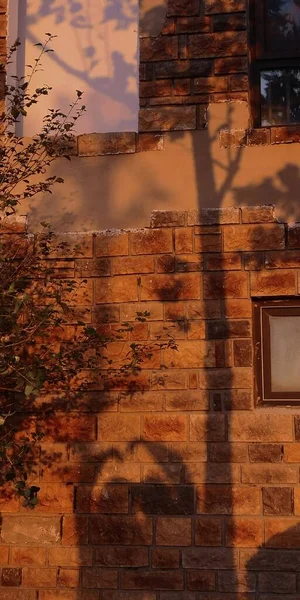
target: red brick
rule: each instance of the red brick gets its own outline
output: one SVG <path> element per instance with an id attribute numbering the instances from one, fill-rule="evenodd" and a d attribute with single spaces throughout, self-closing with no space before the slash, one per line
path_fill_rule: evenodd
<path id="1" fill-rule="evenodd" d="M 155 64 L 155 68 L 156 78 L 163 78 L 190 77 L 205 76 L 209 75 L 213 73 L 213 60 L 177 60 L 175 61 L 163 61 Z"/>
<path id="2" fill-rule="evenodd" d="M 108 485 L 106 486 L 81 487 L 77 488 L 76 503 L 77 512 L 82 513 L 128 513 L 128 490 L 126 485 Z M 111 475 L 110 480 L 112 480 L 113 474 L 112 472 Z"/>
<path id="3" fill-rule="evenodd" d="M 244 253 L 243 256 L 244 269 L 250 271 L 258 271 L 262 269 L 264 265 L 264 256 L 262 253 L 254 252 L 253 253 L 249 252 L 250 253 Z"/>
<path id="4" fill-rule="evenodd" d="M 197 487 L 197 512 L 207 514 L 232 515 L 242 515 L 246 514 L 253 515 L 261 515 L 261 497 L 260 490 L 257 488 L 243 486 L 243 487 L 223 485 L 210 485 L 208 486 Z"/>
<path id="5" fill-rule="evenodd" d="M 184 226 L 186 218 L 186 211 L 157 210 L 153 210 L 151 214 L 150 223 L 150 227 L 170 227 Z"/>
<path id="6" fill-rule="evenodd" d="M 287 127 L 271 127 L 271 144 L 290 143 L 298 143 L 300 140 L 300 130 L 298 126 L 291 126 Z"/>
<path id="7" fill-rule="evenodd" d="M 158 36 L 154 37 L 140 37 L 140 62 L 159 61 L 170 60 L 178 58 L 178 38 L 175 36 L 166 37 L 162 36 Z"/>
<path id="8" fill-rule="evenodd" d="M 235 223 L 240 223 L 240 209 L 233 207 L 229 208 L 210 208 L 197 210 L 193 211 L 189 211 L 188 216 L 188 225 L 198 225 L 202 226 L 217 225 Z M 205 228 L 201 227 L 199 231 L 199 235 L 206 235 L 220 233 L 219 229 L 215 230 L 215 228 Z"/>
<path id="9" fill-rule="evenodd" d="M 248 206 L 242 208 L 242 223 L 255 223 L 272 222 L 276 221 L 275 211 L 275 207 L 272 205 L 266 205 L 262 206 Z"/>
<path id="10" fill-rule="evenodd" d="M 61 568 L 58 570 L 58 574 L 57 585 L 60 587 L 64 587 L 78 588 L 80 584 L 80 570 L 78 569 L 71 569 Z"/>
<path id="11" fill-rule="evenodd" d="M 176 392 L 168 393 L 166 396 L 166 410 L 175 411 L 185 411 L 194 410 L 192 411 L 207 410 L 209 407 L 209 399 L 208 395 L 204 392 L 200 391 L 194 391 L 188 390 L 180 393 Z"/>
<path id="12" fill-rule="evenodd" d="M 252 364 L 252 344 L 250 340 L 234 340 L 233 343 L 234 361 L 234 365 L 238 367 L 250 367 Z"/>
<path id="13" fill-rule="evenodd" d="M 263 540 L 262 520 L 258 519 L 243 518 L 239 517 L 231 520 L 226 524 L 226 545 L 232 547 L 256 547 L 261 545 Z"/>
<path id="14" fill-rule="evenodd" d="M 215 590 L 216 584 L 216 575 L 212 572 L 203 572 L 198 570 L 194 571 L 187 571 L 187 587 L 189 590 L 202 591 L 208 591 Z"/>
<path id="15" fill-rule="evenodd" d="M 248 390 L 233 390 L 225 393 L 224 400 L 224 406 L 225 410 L 229 411 L 234 410 L 253 410 L 253 401 L 252 392 Z"/>
<path id="16" fill-rule="evenodd" d="M 187 483 L 214 483 L 216 484 L 239 483 L 240 475 L 240 470 L 238 465 L 210 463 L 206 464 L 190 464 L 186 470 L 186 474 L 185 479 Z"/>
<path id="17" fill-rule="evenodd" d="M 260 129 L 252 129 L 248 130 L 247 135 L 247 145 L 250 146 L 260 146 L 269 145 L 271 142 L 270 128 L 262 128 Z M 248 79 L 247 76 L 243 76 L 246 78 L 246 83 Z"/>
<path id="18" fill-rule="evenodd" d="M 288 232 L 288 242 L 287 244 L 288 248 L 300 248 L 300 224 L 295 223 L 297 224 L 289 224 L 287 234 Z"/>
<path id="19" fill-rule="evenodd" d="M 231 148 L 235 147 L 239 148 L 245 146 L 247 142 L 247 131 L 244 129 L 233 129 L 229 130 L 225 129 L 221 129 L 219 134 L 220 142 L 220 148 Z M 215 98 L 219 97 L 219 101 L 221 101 L 221 94 Z M 227 101 L 229 101 L 228 94 L 227 95 Z M 226 94 L 222 94 L 222 100 L 224 95 Z"/>
<path id="20" fill-rule="evenodd" d="M 0 564 L 1 566 L 6 565 L 8 564 L 9 556 L 9 547 L 4 546 L 0 546 Z M 14 561 L 14 552 L 13 554 L 14 549 L 12 549 L 12 558 L 11 563 L 14 564 L 23 564 L 16 561 Z M 20 550 L 20 555 L 21 557 L 22 550 Z M 24 553 L 26 553 L 26 550 L 24 550 Z"/>
<path id="21" fill-rule="evenodd" d="M 95 239 L 95 257 L 110 256 L 119 256 L 128 255 L 128 233 L 111 231 L 108 230 L 103 232 L 96 234 Z"/>
<path id="22" fill-rule="evenodd" d="M 241 56 L 236 56 L 232 57 L 222 58 L 214 60 L 215 74 L 233 73 L 242 72 L 247 72 L 248 68 L 247 61 L 247 57 Z"/>
<path id="23" fill-rule="evenodd" d="M 251 317 L 252 313 L 252 307 L 250 299 L 227 299 L 223 303 L 223 308 L 224 316 L 229 319 L 232 318 L 246 318 Z"/>
<path id="24" fill-rule="evenodd" d="M 88 518 L 80 516 L 63 516 L 62 535 L 62 544 L 68 546 L 88 544 Z"/>
<path id="25" fill-rule="evenodd" d="M 234 13 L 230 14 L 218 14 L 213 17 L 213 31 L 223 31 L 238 30 L 242 30 L 246 29 L 246 14 L 238 13 Z"/>
<path id="26" fill-rule="evenodd" d="M 130 238 L 131 250 L 133 254 L 143 255 L 144 254 L 158 254 L 172 252 L 173 248 L 172 235 L 172 229 L 162 228 L 164 229 L 149 229 L 141 230 L 136 233 L 130 233 Z"/>
<path id="27" fill-rule="evenodd" d="M 222 592 L 237 592 L 241 593 L 254 592 L 256 589 L 256 579 L 255 574 L 251 573 L 235 572 L 228 571 L 224 571 L 219 573 L 218 577 L 219 589 Z"/>
<path id="28" fill-rule="evenodd" d="M 156 541 L 157 545 L 168 546 L 186 546 L 191 545 L 191 519 L 186 518 L 172 517 L 162 517 L 157 519 L 156 528 Z"/>
<path id="29" fill-rule="evenodd" d="M 241 463 L 248 462 L 248 448 L 247 444 L 227 442 L 217 442 L 208 444 L 209 460 L 210 462 L 227 463 Z"/>
<path id="30" fill-rule="evenodd" d="M 224 247 L 225 251 L 249 251 L 253 250 L 257 251 L 262 250 L 277 250 L 285 247 L 285 234 L 284 225 L 276 224 L 270 224 L 266 223 L 261 225 L 253 224 L 235 226 L 231 226 L 224 229 Z"/>
<path id="31" fill-rule="evenodd" d="M 205 322 L 203 321 L 192 321 L 188 323 L 188 327 L 187 336 L 189 340 L 205 339 Z"/>
<path id="32" fill-rule="evenodd" d="M 164 363 L 167 368 L 193 368 L 212 367 L 216 366 L 215 351 L 215 346 L 214 342 L 198 341 L 177 341 L 177 350 L 170 349 L 164 350 Z"/>
<path id="33" fill-rule="evenodd" d="M 17 587 L 21 585 L 22 579 L 22 569 L 14 568 L 3 568 L 2 570 L 1 583 L 2 586 L 8 586 Z"/>
<path id="34" fill-rule="evenodd" d="M 170 414 L 166 416 L 160 415 L 149 415 L 144 418 L 143 429 L 143 435 L 144 439 L 154 441 L 183 441 L 187 439 L 187 427 L 185 415 L 178 415 L 174 416 Z"/>
<path id="35" fill-rule="evenodd" d="M 140 545 L 151 545 L 153 533 L 152 530 L 152 519 L 144 516 L 126 516 L 122 517 L 118 516 L 91 516 L 90 542 L 93 544 Z"/>
<path id="36" fill-rule="evenodd" d="M 206 78 L 202 77 L 194 79 L 194 89 L 195 93 L 200 93 L 205 94 L 215 92 L 222 92 L 228 90 L 228 78 L 220 76 L 218 77 L 210 77 Z"/>
<path id="37" fill-rule="evenodd" d="M 173 462 L 185 463 L 194 462 L 205 462 L 207 458 L 207 449 L 205 443 L 186 443 L 188 444 L 180 443 L 172 444 L 169 449 L 170 456 L 170 460 Z"/>
<path id="38" fill-rule="evenodd" d="M 285 488 L 275 488 L 269 487 L 267 488 L 263 488 L 262 492 L 263 494 L 263 515 L 269 515 L 280 516 L 293 514 L 293 489 L 284 487 Z"/>
<path id="39" fill-rule="evenodd" d="M 34 528 L 32 518 L 22 514 L 22 516 L 2 516 L 2 542 L 6 543 L 22 545 L 25 544 L 37 544 L 44 545 L 55 544 L 60 541 L 60 519 L 57 517 L 43 517 L 39 516 L 34 519 Z"/>
<path id="40" fill-rule="evenodd" d="M 101 569 L 97 567 L 87 568 L 82 569 L 82 587 L 85 588 L 108 589 L 117 589 L 118 585 L 118 572 L 115 570 L 109 570 Z"/>
<path id="41" fill-rule="evenodd" d="M 139 89 L 140 97 L 167 96 L 172 95 L 172 84 L 171 80 L 157 80 L 155 81 L 140 81 L 139 85 Z"/>
<path id="42" fill-rule="evenodd" d="M 137 589 L 168 590 L 182 590 L 184 586 L 183 572 L 177 570 L 167 571 L 169 570 L 159 571 L 144 571 L 140 570 L 136 572 L 132 571 L 123 571 L 122 576 L 122 587 L 125 589 Z"/>
<path id="43" fill-rule="evenodd" d="M 125 591 L 115 591 L 109 590 L 111 591 L 102 591 L 102 600 L 156 600 L 156 596 L 155 592 L 145 591 L 141 592 Z M 98 595 L 96 599 L 98 600 Z"/>
<path id="44" fill-rule="evenodd" d="M 293 441 L 293 424 L 291 415 L 273 414 L 260 414 L 238 415 L 236 414 L 231 416 L 230 425 L 230 437 L 232 441 L 280 442 L 289 441 Z"/>
<path id="45" fill-rule="evenodd" d="M 286 444 L 284 446 L 284 460 L 285 462 L 294 463 L 300 463 L 300 445 L 297 441 L 296 443 Z"/>
<path id="46" fill-rule="evenodd" d="M 299 488 L 294 488 L 293 492 L 294 494 L 294 509 L 295 515 L 299 515 L 300 513 L 300 492 Z"/>
<path id="47" fill-rule="evenodd" d="M 165 106 L 167 107 L 147 108 L 140 109 L 139 114 L 139 131 L 157 131 L 192 130 L 196 128 L 196 106 Z"/>
<path id="48" fill-rule="evenodd" d="M 194 491 L 191 486 L 171 486 L 173 485 L 163 486 L 144 485 L 142 486 L 134 486 L 131 491 L 132 495 L 133 512 L 145 514 L 172 515 L 189 515 L 194 514 Z"/>
<path id="49" fill-rule="evenodd" d="M 36 590 L 30 590 L 18 589 L 14 588 L 10 589 L 1 588 L 1 600 L 36 600 Z M 54 596 L 46 598 L 40 596 L 43 600 L 56 600 L 56 596 L 54 599 Z M 70 600 L 67 596 L 64 600 Z M 71 599 L 74 600 L 76 599 L 74 598 Z M 42 594 L 42 590 L 40 593 Z"/>
<path id="50" fill-rule="evenodd" d="M 198 272 L 203 270 L 203 261 L 202 257 L 199 257 L 199 254 L 188 254 L 186 255 L 177 256 L 175 261 L 176 271 L 181 272 Z"/>
<path id="51" fill-rule="evenodd" d="M 193 230 L 187 227 L 183 228 L 175 229 L 175 251 L 177 254 L 188 253 L 193 253 Z"/>
<path id="52" fill-rule="evenodd" d="M 274 272 L 261 272 L 251 273 L 251 277 L 250 281 L 251 285 L 251 291 L 252 295 L 263 296 L 295 295 L 297 292 L 297 286 L 296 271 L 282 270 Z"/>
<path id="53" fill-rule="evenodd" d="M 146 567 L 149 563 L 148 548 L 144 547 L 136 547 L 106 546 L 106 547 L 95 548 L 94 564 L 103 567 Z"/>
<path id="54" fill-rule="evenodd" d="M 32 547 L 20 547 L 16 548 L 12 547 L 11 550 L 11 564 L 21 566 L 30 566 L 34 565 L 39 566 L 46 566 L 46 549 L 39 547 L 40 548 Z M 6 564 L 1 559 L 0 564 Z M 3 548 L 3 550 L 9 550 L 7 549 Z"/>
<path id="55" fill-rule="evenodd" d="M 198 301 L 188 302 L 186 306 L 187 306 L 187 315 L 188 319 L 194 320 L 203 319 L 213 319 L 221 317 L 221 311 L 220 302 L 217 300 L 210 301 Z"/>
<path id="56" fill-rule="evenodd" d="M 199 0 L 170 0 L 168 4 L 167 12 L 167 16 L 184 16 L 197 15 L 199 11 Z"/>
<path id="57" fill-rule="evenodd" d="M 263 465 L 253 464 L 248 466 L 242 466 L 242 483 L 255 484 L 285 484 L 298 483 L 299 477 L 297 466 L 285 465 Z"/>
<path id="58" fill-rule="evenodd" d="M 222 521 L 220 518 L 200 517 L 196 519 L 195 526 L 195 545 L 200 546 L 208 546 L 216 547 L 222 545 L 222 539 L 223 535 L 222 532 L 223 528 L 222 525 Z"/>
<path id="59" fill-rule="evenodd" d="M 234 54 L 241 55 L 246 54 L 247 50 L 247 37 L 245 32 L 226 31 L 226 32 L 209 33 L 189 35 L 188 38 L 188 49 L 187 58 L 199 59 L 204 58 L 229 56 Z"/>
<path id="60" fill-rule="evenodd" d="M 169 373 L 160 371 L 152 373 L 151 382 L 151 386 L 153 390 L 163 390 L 161 389 L 171 390 L 186 389 L 188 381 L 187 377 L 187 373 L 179 371 L 174 371 Z"/>
<path id="61" fill-rule="evenodd" d="M 246 11 L 246 4 L 245 0 L 205 0 L 205 13 L 208 14 L 233 12 Z"/>
<path id="62" fill-rule="evenodd" d="M 164 138 L 161 134 L 143 133 L 137 134 L 136 147 L 136 152 L 153 151 L 159 151 L 164 150 Z"/>
<path id="63" fill-rule="evenodd" d="M 299 251 L 287 250 L 289 251 L 280 251 L 268 252 L 265 257 L 265 268 L 268 269 L 295 268 L 299 268 L 300 260 L 300 256 Z"/>
<path id="64" fill-rule="evenodd" d="M 211 569 L 215 570 L 234 569 L 238 567 L 238 553 L 234 550 L 230 552 L 225 548 L 185 548 L 182 552 L 182 563 L 184 568 L 193 569 L 199 569 L 199 565 L 201 565 L 201 569 Z"/>
<path id="65" fill-rule="evenodd" d="M 202 373 L 200 375 L 200 388 L 203 389 L 212 389 L 210 390 L 240 388 L 243 389 L 252 389 L 253 376 L 251 368 L 236 368 L 232 369 L 222 368 L 218 369 L 207 369 Z"/>
<path id="66" fill-rule="evenodd" d="M 225 440 L 225 423 L 223 415 L 192 415 L 190 419 L 190 437 L 191 441 L 221 441 Z"/>
<path id="67" fill-rule="evenodd" d="M 78 156 L 88 156 L 109 155 L 133 153 L 135 152 L 135 134 L 132 132 L 118 132 L 114 133 L 92 133 L 80 135 L 78 138 Z"/>
<path id="68" fill-rule="evenodd" d="M 73 487 L 64 485 L 49 483 L 51 484 L 44 484 L 44 482 L 38 496 L 39 501 L 35 509 L 35 514 L 42 513 L 56 513 L 71 512 L 73 508 Z M 22 508 L 22 512 L 26 512 L 26 508 Z"/>
<path id="69" fill-rule="evenodd" d="M 22 571 L 22 583 L 24 586 L 35 587 L 56 587 L 57 569 L 48 567 L 43 569 L 40 568 L 24 567 Z"/>
<path id="70" fill-rule="evenodd" d="M 98 424 L 98 439 L 102 441 L 130 441 L 134 439 L 139 439 L 140 435 L 140 420 L 139 416 L 111 414 L 103 414 L 99 417 Z"/>
<path id="71" fill-rule="evenodd" d="M 162 301 L 175 300 L 183 300 L 196 299 L 201 297 L 201 279 L 199 274 L 193 273 L 186 273 L 188 274 L 165 275 L 143 276 L 141 279 L 141 300 L 150 300 L 157 299 Z"/>
<path id="72" fill-rule="evenodd" d="M 156 271 L 159 273 L 173 273 L 175 270 L 175 259 L 173 255 L 161 255 L 163 256 L 158 256 L 156 259 Z"/>
<path id="73" fill-rule="evenodd" d="M 55 566 L 66 566 L 71 567 L 84 566 L 88 566 L 92 565 L 92 558 L 93 552 L 92 548 L 86 547 L 82 547 L 64 548 L 59 547 L 55 548 L 49 548 L 49 564 Z"/>
<path id="74" fill-rule="evenodd" d="M 238 254 L 234 253 L 227 253 L 223 254 L 216 254 L 207 256 L 205 260 L 205 266 L 206 270 L 220 271 L 227 270 L 238 270 L 242 268 L 241 262 L 241 258 Z"/>
<path id="75" fill-rule="evenodd" d="M 160 569 L 170 569 L 179 568 L 180 558 L 179 550 L 175 548 L 154 548 L 152 551 L 152 567 Z"/>
<path id="76" fill-rule="evenodd" d="M 109 303 L 138 301 L 138 294 L 137 277 L 133 275 L 128 275 L 126 276 L 116 276 L 112 278 L 96 279 L 95 284 L 95 299 L 96 303 Z"/>
<path id="77" fill-rule="evenodd" d="M 266 547 L 285 548 L 299 548 L 300 544 L 300 525 L 298 519 L 284 518 L 281 519 L 277 518 L 275 519 L 265 519 L 265 543 Z"/>
<path id="78" fill-rule="evenodd" d="M 258 588 L 260 592 L 268 592 L 280 594 L 283 594 L 296 592 L 296 573 L 275 573 L 259 573 L 258 578 Z"/>
<path id="79" fill-rule="evenodd" d="M 204 299 L 216 299 L 224 297 L 229 298 L 243 298 L 247 297 L 247 274 L 242 272 L 232 272 L 204 274 Z"/>
<path id="80" fill-rule="evenodd" d="M 52 590 L 39 590 L 39 600 L 99 600 L 99 592 L 95 590 L 89 590 L 91 591 L 83 590 L 66 590 L 68 589 L 60 590 L 56 588 Z M 22 595 L 22 600 L 27 600 L 27 598 L 25 599 Z M 12 600 L 19 600 L 16 598 L 12 598 Z M 36 596 L 32 599 L 35 600 Z"/>
<path id="81" fill-rule="evenodd" d="M 131 257 L 117 258 L 112 260 L 112 274 L 116 275 L 148 273 L 154 272 L 154 259 L 148 256 Z"/>
<path id="82" fill-rule="evenodd" d="M 94 417 L 85 415 L 75 416 L 69 415 L 68 417 L 60 415 L 61 416 L 49 417 L 43 427 L 44 441 L 62 442 L 65 441 L 90 441 L 94 440 L 96 435 L 95 426 L 96 425 Z"/>
<path id="83" fill-rule="evenodd" d="M 179 484 L 183 478 L 184 466 L 179 464 L 167 465 L 156 465 L 150 464 L 148 465 L 144 465 L 143 470 L 143 481 L 146 483 L 162 483 L 166 484 L 170 483 L 175 484 Z"/>
<path id="84" fill-rule="evenodd" d="M 251 331 L 251 325 L 250 321 L 242 320 L 221 320 L 216 321 L 208 321 L 207 326 L 207 339 L 218 339 L 237 338 L 241 338 L 250 337 Z M 248 366 L 246 365 L 235 365 L 238 366 Z"/>
<path id="85" fill-rule="evenodd" d="M 249 457 L 251 462 L 261 463 L 262 462 L 269 462 L 274 463 L 281 462 L 283 458 L 283 446 L 278 444 L 253 443 L 249 445 Z"/>

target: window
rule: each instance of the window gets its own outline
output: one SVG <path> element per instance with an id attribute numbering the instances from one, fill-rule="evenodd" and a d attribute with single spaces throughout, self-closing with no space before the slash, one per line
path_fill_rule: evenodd
<path id="1" fill-rule="evenodd" d="M 254 127 L 283 126 L 300 124 L 300 0 L 251 0 L 250 11 L 251 33 L 250 31 L 252 98 L 252 118 Z"/>
<path id="2" fill-rule="evenodd" d="M 290 404 L 295 402 L 300 403 L 300 300 L 268 300 L 254 301 L 254 334 L 255 356 L 255 388 L 258 403 Z"/>

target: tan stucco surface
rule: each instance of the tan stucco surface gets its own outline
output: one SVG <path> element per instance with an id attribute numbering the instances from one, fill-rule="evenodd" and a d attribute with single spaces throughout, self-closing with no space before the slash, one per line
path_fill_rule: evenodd
<path id="1" fill-rule="evenodd" d="M 165 136 L 165 150 L 126 155 L 72 158 L 70 163 L 64 159 L 58 161 L 52 171 L 65 178 L 65 184 L 57 186 L 52 196 L 36 198 L 26 208 L 31 229 L 35 229 L 41 220 L 47 220 L 58 230 L 88 230 L 92 229 L 137 227 L 148 225 L 151 211 L 155 209 L 189 209 L 237 205 L 276 204 L 279 213 L 289 221 L 300 220 L 299 192 L 300 188 L 300 144 L 221 149 L 218 132 L 221 127 L 246 127 L 248 120 L 247 106 L 241 103 L 237 105 L 222 103 L 209 106 L 209 128 L 203 131 L 170 133 Z"/>

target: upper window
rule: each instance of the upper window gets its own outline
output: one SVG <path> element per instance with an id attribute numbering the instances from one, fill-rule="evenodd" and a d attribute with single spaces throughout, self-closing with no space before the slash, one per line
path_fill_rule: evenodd
<path id="1" fill-rule="evenodd" d="M 300 0 L 252 0 L 251 13 L 251 62 L 252 84 L 253 126 L 258 127 L 275 126 L 300 124 Z"/>
<path id="2" fill-rule="evenodd" d="M 254 302 L 254 334 L 255 356 L 255 383 L 256 395 L 258 403 L 290 404 L 294 402 L 300 403 L 300 302 L 298 298 L 288 300 L 259 300 Z"/>

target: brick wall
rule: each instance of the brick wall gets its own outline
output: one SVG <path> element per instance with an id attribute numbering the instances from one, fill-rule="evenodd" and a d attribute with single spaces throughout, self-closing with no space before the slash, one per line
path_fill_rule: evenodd
<path id="1" fill-rule="evenodd" d="M 105 320 L 112 329 L 124 320 L 134 321 L 137 310 L 149 310 L 149 322 L 137 325 L 132 334 L 134 340 L 155 340 L 159 333 L 173 332 L 179 351 L 167 350 L 144 368 L 138 378 L 132 378 L 128 390 L 118 380 L 111 391 L 96 390 L 76 414 L 58 416 L 43 444 L 43 452 L 58 456 L 55 463 L 39 471 L 40 503 L 33 513 L 20 506 L 18 499 L 0 494 L 1 522 L 0 564 L 1 568 L 1 600 L 297 600 L 300 592 L 299 568 L 300 560 L 300 494 L 299 475 L 300 453 L 300 420 L 298 408 L 255 408 L 253 398 L 251 296 L 297 295 L 299 291 L 300 225 L 288 226 L 277 221 L 271 207 L 205 210 L 190 213 L 154 212 L 150 228 L 128 231 L 113 231 L 67 236 L 73 242 L 73 255 L 58 260 L 66 276 L 86 279 L 85 294 L 78 298 L 78 306 L 85 309 L 85 318 L 97 325 Z M 14 235 L 22 229 L 24 223 L 17 219 L 11 230 Z"/>

